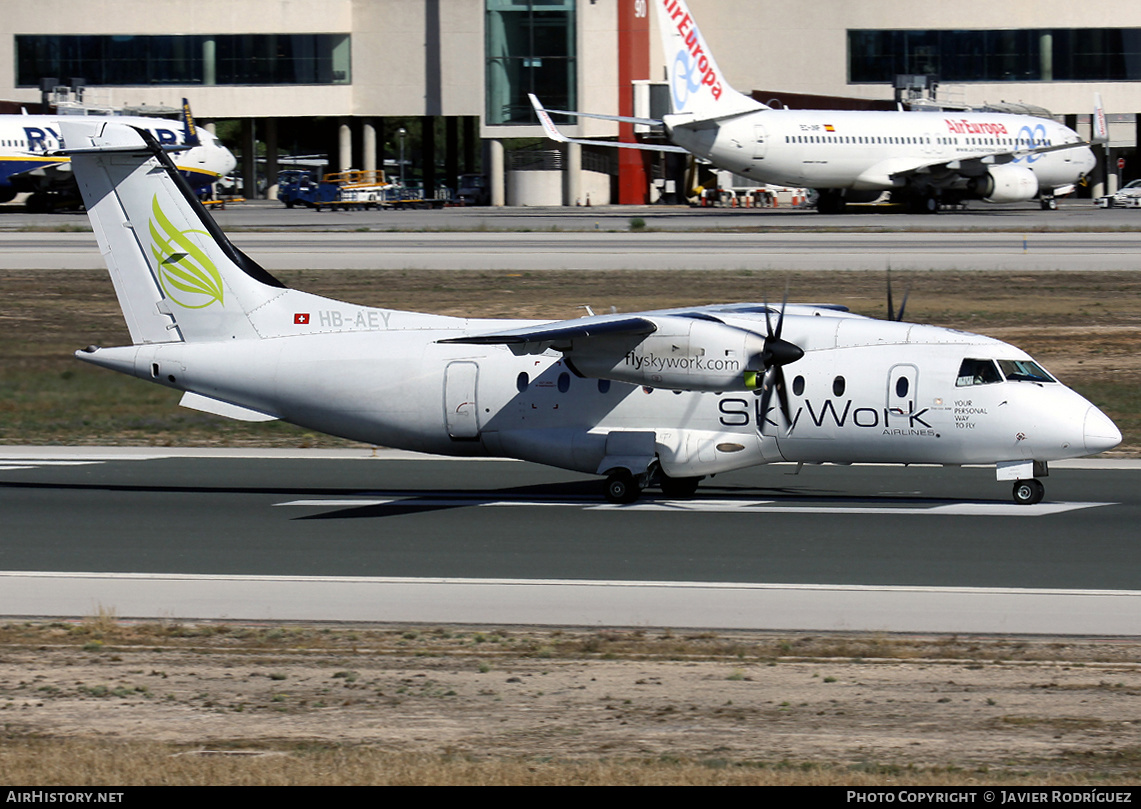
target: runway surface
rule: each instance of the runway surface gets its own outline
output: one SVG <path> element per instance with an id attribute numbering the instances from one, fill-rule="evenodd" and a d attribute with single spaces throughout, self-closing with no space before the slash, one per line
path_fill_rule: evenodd
<path id="1" fill-rule="evenodd" d="M 0 557 L 0 613 L 8 615 L 77 615 L 111 607 L 119 616 L 614 625 L 785 629 L 1141 635 L 1141 548 L 1135 538 L 1141 507 L 1141 464 L 1095 462 L 1052 466 L 1044 504 L 1015 507 L 991 469 L 856 467 L 766 467 L 716 477 L 692 501 L 669 501 L 653 491 L 633 506 L 610 506 L 601 501 L 599 480 L 517 462 L 437 459 L 396 453 L 302 453 L 195 451 L 34 450 L 10 447 L 0 452 L 0 507 L 5 515 Z"/>
<path id="2" fill-rule="evenodd" d="M 716 477 L 690 502 L 667 501 L 653 492 L 632 507 L 612 507 L 601 502 L 599 481 L 520 463 L 333 454 L 123 452 L 3 448 L 0 462 L 0 614 L 78 616 L 108 607 L 124 617 L 554 624 L 888 631 L 1141 635 L 1141 557 L 1134 537 L 1141 513 L 1137 468 L 1057 467 L 1047 482 L 1047 501 L 1033 508 L 1009 505 L 1009 488 L 984 469 L 808 468 L 795 478 L 784 465 Z M 1017 206 L 935 217 L 905 217 L 872 211 L 834 218 L 799 211 L 764 212 L 639 209 L 314 213 L 261 204 L 218 213 L 224 228 L 257 228 L 232 234 L 237 244 L 270 269 L 752 269 L 1133 270 L 1141 253 L 1141 212 L 1096 210 L 1073 203 L 1055 215 Z M 41 219 L 3 211 L 0 219 L 0 269 L 104 269 L 92 233 L 21 232 Z M 630 218 L 642 217 L 654 232 L 628 233 Z M 78 217 L 47 217 L 47 227 L 86 221 Z M 716 230 L 772 227 L 772 233 Z"/>
<path id="3" fill-rule="evenodd" d="M 1095 271 L 1135 269 L 1141 256 L 1141 211 L 1100 211 L 1074 203 L 1057 212 L 997 209 L 932 218 L 883 214 L 824 217 L 811 213 L 668 209 L 600 209 L 596 212 L 570 209 L 477 209 L 435 212 L 296 212 L 263 203 L 216 214 L 237 245 L 270 270 L 320 269 L 557 270 L 632 270 L 656 268 L 678 270 L 934 270 Z M 0 217 L 0 269 L 104 269 L 93 235 L 85 232 L 23 232 L 9 227 L 86 226 L 86 219 L 74 216 L 38 217 L 7 212 Z M 649 232 L 629 232 L 629 221 L 637 216 L 647 222 Z M 763 228 L 767 232 L 741 232 L 724 228 Z"/>
<path id="4" fill-rule="evenodd" d="M 643 233 L 327 233 L 293 232 L 285 233 L 231 233 L 236 245 L 269 270 L 317 269 L 500 270 L 506 271 L 667 269 L 672 270 L 927 270 L 1107 271 L 1135 269 L 1141 262 L 1141 233 L 981 233 L 959 234 L 917 233 Z M 0 233 L 0 269 L 103 270 L 104 266 L 93 235 L 76 233 Z"/>
<path id="5" fill-rule="evenodd" d="M 946 210 L 935 216 L 907 214 L 900 206 L 852 205 L 844 215 L 823 215 L 810 208 L 749 209 L 653 205 L 646 206 L 453 208 L 431 211 L 335 210 L 286 209 L 280 202 L 264 200 L 244 202 L 210 209 L 224 229 L 286 230 L 311 231 L 370 229 L 413 232 L 434 231 L 627 231 L 635 218 L 643 221 L 647 230 L 688 232 L 742 229 L 959 232 L 978 230 L 1061 230 L 1112 231 L 1137 228 L 1141 223 L 1141 211 L 1134 209 L 1098 209 L 1087 199 L 1064 199 L 1056 212 L 1041 211 L 1037 202 L 1004 205 L 974 204 L 965 210 Z M 38 215 L 27 213 L 20 204 L 0 205 L 0 230 L 87 228 L 87 215 L 80 210 Z"/>

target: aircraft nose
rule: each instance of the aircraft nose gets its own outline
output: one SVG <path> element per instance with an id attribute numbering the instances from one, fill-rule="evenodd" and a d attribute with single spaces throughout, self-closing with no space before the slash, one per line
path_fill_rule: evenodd
<path id="1" fill-rule="evenodd" d="M 1092 454 L 1109 450 L 1121 443 L 1122 437 L 1121 433 L 1117 427 L 1104 413 L 1094 406 L 1090 406 L 1086 413 L 1084 423 L 1084 441 L 1087 453 Z"/>

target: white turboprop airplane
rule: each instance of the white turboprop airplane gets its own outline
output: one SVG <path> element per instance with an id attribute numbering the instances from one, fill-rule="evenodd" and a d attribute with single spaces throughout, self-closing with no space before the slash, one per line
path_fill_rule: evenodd
<path id="1" fill-rule="evenodd" d="M 648 484 L 673 497 L 692 495 L 703 476 L 781 460 L 807 463 L 996 464 L 999 480 L 1014 480 L 1015 501 L 1039 502 L 1048 461 L 1097 453 L 1120 443 L 1119 429 L 1095 406 L 1050 376 L 1024 352 L 998 340 L 950 329 L 856 316 L 837 306 L 745 303 L 583 317 L 559 322 L 480 320 L 357 306 L 287 288 L 232 245 L 193 194 L 160 145 L 144 129 L 78 120 L 62 122 L 67 150 L 133 340 L 129 347 L 92 347 L 76 352 L 78 359 L 183 391 L 182 406 L 251 422 L 277 419 L 371 444 L 449 455 L 511 457 L 607 477 L 606 494 L 613 503 L 632 502 Z"/>
<path id="2" fill-rule="evenodd" d="M 59 122 L 72 116 L 25 115 L 0 115 L 0 203 L 10 202 L 19 192 L 32 192 L 26 204 L 31 211 L 49 211 L 61 204 L 78 204 L 70 165 L 66 158 L 55 154 L 61 147 Z M 183 99 L 182 121 L 132 116 L 90 116 L 88 120 L 112 121 L 146 129 L 164 146 L 183 146 L 177 159 L 179 168 L 196 189 L 211 184 L 234 169 L 237 159 L 212 133 L 196 128 L 187 100 Z"/>
<path id="3" fill-rule="evenodd" d="M 1071 193 L 1097 163 L 1092 152 L 1076 132 L 1055 121 L 1031 116 L 975 112 L 829 111 L 774 109 L 736 91 L 727 83 L 684 0 L 653 0 L 666 58 L 671 112 L 661 120 L 544 109 L 537 98 L 529 96 L 548 137 L 557 141 L 670 151 L 686 151 L 724 170 L 768 184 L 816 189 L 820 213 L 842 213 L 847 202 L 868 202 L 888 190 L 903 196 L 915 212 L 936 213 L 940 206 L 975 198 L 998 204 L 1039 199 L 1043 210 L 1056 208 L 1056 197 Z M 567 138 L 555 127 L 548 112 L 663 127 L 674 147 Z"/>

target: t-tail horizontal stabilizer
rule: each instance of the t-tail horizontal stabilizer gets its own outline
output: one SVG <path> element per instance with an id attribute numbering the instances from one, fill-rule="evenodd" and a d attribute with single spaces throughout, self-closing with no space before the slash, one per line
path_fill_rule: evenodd
<path id="1" fill-rule="evenodd" d="M 92 225 L 135 344 L 206 341 L 258 337 L 248 315 L 283 293 L 285 286 L 233 246 L 210 217 L 157 141 L 145 130 L 111 122 L 93 122 L 78 120 L 61 120 L 61 130 Z"/>

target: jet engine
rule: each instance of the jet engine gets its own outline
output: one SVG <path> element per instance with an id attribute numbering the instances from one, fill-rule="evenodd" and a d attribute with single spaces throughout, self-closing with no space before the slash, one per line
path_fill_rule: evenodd
<path id="1" fill-rule="evenodd" d="M 985 201 L 992 203 L 1011 203 L 1033 199 L 1039 191 L 1038 179 L 1031 170 L 1023 166 L 1005 164 L 991 167 L 986 175 L 971 180 L 970 189 Z"/>

